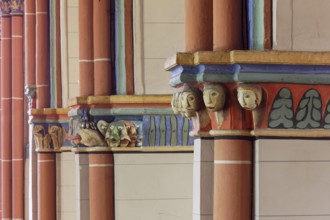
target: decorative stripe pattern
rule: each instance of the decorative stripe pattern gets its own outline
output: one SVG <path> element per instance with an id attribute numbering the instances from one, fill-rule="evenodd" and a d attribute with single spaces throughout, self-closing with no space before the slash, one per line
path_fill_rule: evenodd
<path id="1" fill-rule="evenodd" d="M 151 115 L 147 115 L 143 117 L 143 146 L 182 146 L 193 145 L 193 138 L 189 136 L 189 132 L 191 131 L 192 127 L 192 123 L 187 119 L 181 116 L 171 115 L 165 115 L 157 116 Z"/>

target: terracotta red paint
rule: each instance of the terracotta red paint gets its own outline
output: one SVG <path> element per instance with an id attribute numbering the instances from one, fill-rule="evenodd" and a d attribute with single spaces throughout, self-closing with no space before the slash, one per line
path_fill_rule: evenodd
<path id="1" fill-rule="evenodd" d="M 12 56 L 15 58 L 12 62 L 12 96 L 16 98 L 12 100 L 12 123 L 13 127 L 12 136 L 12 155 L 14 160 L 12 162 L 13 194 L 13 210 L 12 217 L 16 219 L 24 219 L 24 147 L 24 139 L 23 141 L 24 133 L 24 104 L 23 100 L 24 96 L 23 87 L 24 89 L 24 83 L 23 44 L 23 37 L 12 37 Z M 12 15 L 12 36 L 23 36 L 23 14 L 19 15 Z"/>
<path id="2" fill-rule="evenodd" d="M 242 14 L 242 0 L 217 0 L 213 2 L 213 51 L 219 51 L 236 50 L 243 49 L 243 37 L 242 26 L 243 28 L 242 21 L 243 23 Z"/>
<path id="3" fill-rule="evenodd" d="M 207 50 L 211 51 L 213 47 L 213 0 L 185 0 L 185 52 L 205 51 Z"/>
<path id="4" fill-rule="evenodd" d="M 1 127 L 7 129 L 2 129 L 1 140 L 1 160 L 2 158 L 1 167 L 1 182 L 2 210 L 2 218 L 12 218 L 12 166 L 11 162 L 12 156 L 12 142 L 11 138 L 12 134 L 12 123 L 11 119 L 12 109 L 11 99 L 12 95 L 11 74 L 12 51 L 11 44 L 11 16 L 3 16 L 1 19 L 1 32 L 2 36 L 1 45 L 1 102 L 2 109 L 1 116 Z"/>
<path id="5" fill-rule="evenodd" d="M 224 163 L 220 164 L 215 162 L 214 167 L 214 200 L 213 215 L 215 220 L 221 220 L 225 219 L 236 220 L 250 220 L 252 207 L 252 194 L 251 189 L 252 185 L 252 141 L 248 140 L 223 140 L 215 140 L 214 147 L 214 160 L 227 161 L 250 161 L 251 164 L 236 164 Z"/>
<path id="6" fill-rule="evenodd" d="M 94 60 L 93 53 L 93 0 L 89 0 L 85 1 L 81 1 L 79 5 L 79 60 L 88 60 L 93 62 L 79 62 L 80 68 L 80 75 L 79 79 L 80 83 L 80 97 L 86 97 L 94 94 L 94 67 L 93 58 Z"/>
<path id="7" fill-rule="evenodd" d="M 89 182 L 90 190 L 89 188 L 90 204 L 90 220 L 114 220 L 114 175 L 113 158 L 113 154 L 104 154 L 89 154 Z M 98 181 L 102 179 L 104 181 Z"/>

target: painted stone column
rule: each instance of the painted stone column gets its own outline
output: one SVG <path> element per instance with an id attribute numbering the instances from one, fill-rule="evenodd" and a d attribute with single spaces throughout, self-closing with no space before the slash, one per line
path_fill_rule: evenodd
<path id="1" fill-rule="evenodd" d="M 79 4 L 79 54 L 80 76 L 79 80 L 80 82 L 80 96 L 85 97 L 90 96 L 94 94 L 94 69 L 93 46 L 93 0 L 88 0 L 84 1 L 80 1 Z"/>
<path id="2" fill-rule="evenodd" d="M 37 87 L 37 108 L 46 108 L 50 106 L 49 69 L 49 2 L 42 0 L 36 0 L 36 43 L 37 41 L 36 50 L 36 79 Z M 54 153 L 38 153 L 38 191 L 38 220 L 55 220 L 56 218 L 56 162 Z"/>
<path id="3" fill-rule="evenodd" d="M 105 95 L 110 95 L 112 90 L 112 68 L 111 64 L 112 62 L 111 57 L 110 46 L 112 41 L 111 36 L 111 31 L 110 14 L 110 1 L 106 0 L 101 0 L 97 1 L 93 1 L 93 38 L 94 60 L 94 95 L 98 96 Z"/>
<path id="4" fill-rule="evenodd" d="M 114 165 L 113 154 L 109 153 L 93 154 L 92 152 L 89 156 L 89 180 L 90 214 L 90 220 L 114 220 Z"/>
<path id="5" fill-rule="evenodd" d="M 241 0 L 213 0 L 213 50 L 217 51 L 238 50 L 243 49 L 243 40 L 242 11 L 243 9 Z"/>
<path id="6" fill-rule="evenodd" d="M 1 159 L 1 186 L 2 208 L 2 219 L 12 219 L 12 142 L 11 138 L 12 132 L 12 120 L 11 116 L 12 110 L 12 87 L 11 82 L 12 78 L 11 73 L 12 62 L 11 33 L 11 26 L 10 5 L 10 1 L 3 1 L 1 10 L 2 14 L 1 31 L 1 58 L 2 56 L 1 65 L 1 104 L 2 108 L 1 117 Z"/>
<path id="7" fill-rule="evenodd" d="M 25 94 L 28 99 L 28 108 L 31 109 L 36 107 L 36 98 L 35 94 L 36 86 L 36 11 L 35 0 L 25 0 L 24 23 L 24 34 L 25 32 L 24 41 L 25 41 L 24 48 L 25 54 L 24 58 L 25 68 Z M 34 149 L 32 137 L 32 127 L 30 124 L 29 129 L 29 178 L 30 182 L 28 188 L 28 201 L 29 219 L 33 220 L 37 220 L 37 154 Z"/>
<path id="8" fill-rule="evenodd" d="M 215 139 L 214 150 L 214 220 L 220 220 L 226 219 L 230 220 L 251 220 L 252 200 L 252 148 L 253 144 L 251 140 L 246 140 L 236 137 L 236 139 Z"/>
<path id="9" fill-rule="evenodd" d="M 213 1 L 211 0 L 185 0 L 185 36 L 186 52 L 192 52 L 206 50 L 212 50 L 213 44 L 213 13 L 212 9 Z"/>
<path id="10" fill-rule="evenodd" d="M 23 56 L 24 52 L 23 45 L 23 10 L 24 6 L 22 2 L 19 4 L 12 5 L 11 13 L 12 17 L 12 57 L 14 58 L 12 62 L 12 133 L 12 161 L 13 199 L 13 210 L 12 217 L 15 219 L 24 219 L 24 138 L 24 74 L 24 61 Z"/>

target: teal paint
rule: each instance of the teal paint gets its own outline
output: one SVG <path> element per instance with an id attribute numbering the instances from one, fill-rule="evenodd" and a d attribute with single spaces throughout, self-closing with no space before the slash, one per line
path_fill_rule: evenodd
<path id="1" fill-rule="evenodd" d="M 177 123 L 176 116 L 172 115 L 171 118 L 170 122 L 171 120 L 171 146 L 176 146 L 177 144 Z"/>
<path id="2" fill-rule="evenodd" d="M 189 131 L 189 120 L 186 118 L 184 118 L 184 122 L 183 126 L 182 130 L 183 128 L 182 135 L 182 140 L 183 138 L 182 144 L 183 146 L 187 146 L 188 145 Z"/>
<path id="3" fill-rule="evenodd" d="M 115 49 L 115 66 L 116 80 L 116 84 L 117 94 L 126 94 L 126 76 L 125 55 L 125 20 L 124 16 L 125 14 L 124 5 L 124 1 L 122 0 L 116 0 L 115 5 L 115 23 L 116 27 L 115 36 L 116 40 Z"/>
<path id="4" fill-rule="evenodd" d="M 165 137 L 166 133 L 165 117 L 164 114 L 162 117 L 161 115 L 160 126 L 160 140 L 159 145 L 161 146 L 165 146 L 166 140 L 165 141 L 166 135 Z"/>
<path id="5" fill-rule="evenodd" d="M 116 108 L 100 109 L 94 108 L 96 109 L 90 109 L 90 114 L 94 116 L 105 116 L 110 115 L 108 116 L 123 115 L 170 115 L 174 114 L 172 109 L 170 108 Z M 79 114 L 78 112 L 75 114 Z"/>
<path id="6" fill-rule="evenodd" d="M 154 116 L 151 116 L 150 119 L 150 124 L 149 135 L 148 139 L 149 137 L 148 143 L 149 141 L 149 146 L 155 146 L 156 136 L 156 131 L 155 120 Z"/>
<path id="7" fill-rule="evenodd" d="M 264 0 L 253 0 L 253 42 L 252 49 L 255 50 L 264 50 L 264 5 Z"/>

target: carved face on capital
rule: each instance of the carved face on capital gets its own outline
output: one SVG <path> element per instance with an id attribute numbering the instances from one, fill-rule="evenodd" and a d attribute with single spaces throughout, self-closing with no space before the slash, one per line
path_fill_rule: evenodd
<path id="1" fill-rule="evenodd" d="M 189 87 L 184 89 L 180 96 L 182 98 L 180 99 L 181 105 L 181 115 L 182 113 L 185 117 L 190 118 L 196 116 L 196 112 L 199 111 L 202 107 L 202 94 L 200 90 L 196 88 L 189 88 Z"/>
<path id="2" fill-rule="evenodd" d="M 171 106 L 174 113 L 175 114 L 179 114 L 180 112 L 179 106 L 178 103 L 179 105 L 179 100 L 180 96 L 178 95 L 181 93 L 176 93 L 174 94 L 173 94 L 171 102 Z"/>
<path id="3" fill-rule="evenodd" d="M 204 86 L 203 95 L 204 104 L 208 110 L 213 112 L 217 111 L 221 111 L 224 107 L 225 101 L 225 92 L 222 86 L 221 85 L 213 84 L 208 84 Z"/>
<path id="4" fill-rule="evenodd" d="M 240 85 L 237 89 L 237 97 L 240 104 L 242 108 L 249 110 L 253 110 L 260 106 L 261 101 L 262 97 L 262 92 L 260 88 L 255 86 L 245 85 Z"/>

